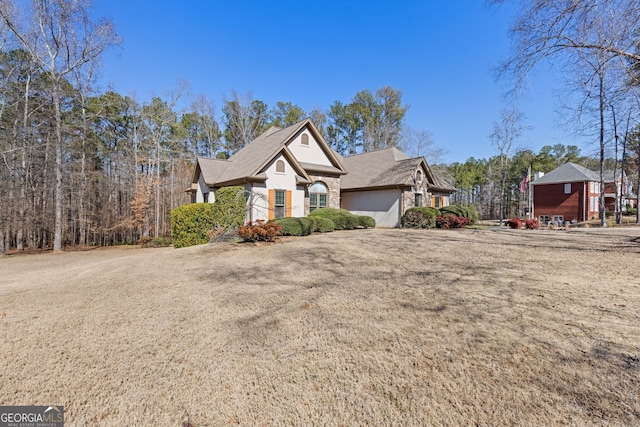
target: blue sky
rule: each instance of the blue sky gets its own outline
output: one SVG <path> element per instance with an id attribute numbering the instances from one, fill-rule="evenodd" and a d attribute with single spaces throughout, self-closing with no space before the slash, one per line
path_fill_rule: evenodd
<path id="1" fill-rule="evenodd" d="M 289 101 L 309 112 L 315 105 L 326 109 L 335 99 L 347 103 L 360 90 L 390 86 L 403 92 L 403 101 L 410 105 L 405 124 L 415 129 L 430 131 L 436 143 L 449 151 L 441 159 L 446 162 L 464 162 L 468 157 L 487 158 L 497 153 L 488 138 L 494 121 L 500 120 L 500 110 L 506 106 L 503 96 L 505 83 L 496 81 L 490 69 L 508 55 L 510 43 L 507 32 L 511 13 L 507 8 L 488 8 L 483 0 L 459 2 L 433 1 L 297 1 L 115 0 L 94 0 L 94 16 L 111 18 L 124 43 L 104 55 L 101 81 L 102 91 L 110 87 L 124 95 L 135 94 L 141 103 L 174 89 L 179 78 L 189 81 L 192 94 L 204 94 L 216 103 L 220 113 L 224 96 L 234 90 L 241 94 L 248 92 L 272 107 L 278 101 Z M 556 71 L 547 67 L 539 70 L 531 77 L 530 92 L 516 104 L 532 127 L 517 143 L 518 148 L 529 148 L 537 152 L 543 145 L 559 143 L 581 145 L 559 124 L 556 92 L 562 84 Z"/>

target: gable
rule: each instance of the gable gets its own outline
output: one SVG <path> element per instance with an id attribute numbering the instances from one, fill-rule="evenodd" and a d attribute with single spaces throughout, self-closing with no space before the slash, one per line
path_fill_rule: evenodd
<path id="1" fill-rule="evenodd" d="M 268 187 L 277 188 L 279 184 L 287 183 L 286 188 L 290 188 L 297 183 L 306 183 L 310 182 L 310 178 L 302 166 L 297 161 L 293 155 L 287 147 L 283 147 L 281 150 L 264 164 L 257 175 L 266 178 Z"/>
<path id="2" fill-rule="evenodd" d="M 319 142 L 306 126 L 290 141 L 286 145 L 299 162 L 327 166 L 333 166 L 331 161 L 321 147 Z"/>
<path id="3" fill-rule="evenodd" d="M 347 173 L 342 163 L 339 155 L 330 148 L 310 119 L 305 119 L 300 125 L 297 132 L 292 135 L 285 143 L 286 146 L 295 157 L 298 162 L 304 167 L 307 172 L 319 172 L 325 174 L 330 174 L 343 175 Z"/>

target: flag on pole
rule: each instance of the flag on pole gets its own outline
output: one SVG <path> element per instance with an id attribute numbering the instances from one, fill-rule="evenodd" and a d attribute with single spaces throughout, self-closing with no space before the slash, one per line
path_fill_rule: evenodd
<path id="1" fill-rule="evenodd" d="M 527 189 L 527 186 L 530 180 L 530 169 L 522 180 L 520 186 L 520 192 L 524 193 Z"/>

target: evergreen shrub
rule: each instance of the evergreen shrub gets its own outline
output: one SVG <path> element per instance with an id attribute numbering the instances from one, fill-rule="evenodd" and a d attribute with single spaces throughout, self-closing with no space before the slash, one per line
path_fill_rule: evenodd
<path id="1" fill-rule="evenodd" d="M 174 248 L 178 248 L 208 243 L 212 232 L 218 228 L 235 229 L 243 224 L 245 216 L 246 202 L 243 195 L 243 187 L 229 187 L 216 190 L 216 202 L 212 203 L 194 203 L 178 207 L 171 211 L 171 232 Z"/>
<path id="2" fill-rule="evenodd" d="M 290 217 L 286 218 L 280 218 L 270 221 L 281 226 L 281 235 L 286 236 L 305 236 L 310 234 L 314 231 L 315 223 L 313 219 L 305 217 Z"/>
<path id="3" fill-rule="evenodd" d="M 402 227 L 407 228 L 434 228 L 436 225 L 436 218 L 439 213 L 438 209 L 430 207 L 413 207 L 406 211 L 402 218 Z"/>
<path id="4" fill-rule="evenodd" d="M 352 230 L 361 227 L 367 228 L 370 227 L 375 227 L 375 220 L 370 217 L 365 217 L 371 219 L 362 219 L 363 216 L 355 215 L 345 209 L 327 208 L 320 208 L 313 211 L 308 215 L 311 217 L 320 217 L 327 218 L 333 221 L 336 230 Z"/>
<path id="5" fill-rule="evenodd" d="M 319 233 L 331 232 L 335 230 L 335 224 L 331 219 L 319 216 L 309 216 L 308 218 L 314 221 L 314 232 L 321 232 Z"/>

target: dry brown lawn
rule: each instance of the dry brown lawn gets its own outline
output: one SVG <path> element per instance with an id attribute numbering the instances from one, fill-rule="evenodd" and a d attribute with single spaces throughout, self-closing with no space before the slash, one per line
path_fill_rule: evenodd
<path id="1" fill-rule="evenodd" d="M 276 244 L 218 244 L 176 250 L 123 248 L 0 258 L 0 405 L 64 404 L 67 426 L 175 426 L 274 425 L 489 426 L 640 425 L 640 228 L 560 231 L 467 230 L 461 231 L 364 230 L 288 239 Z"/>

